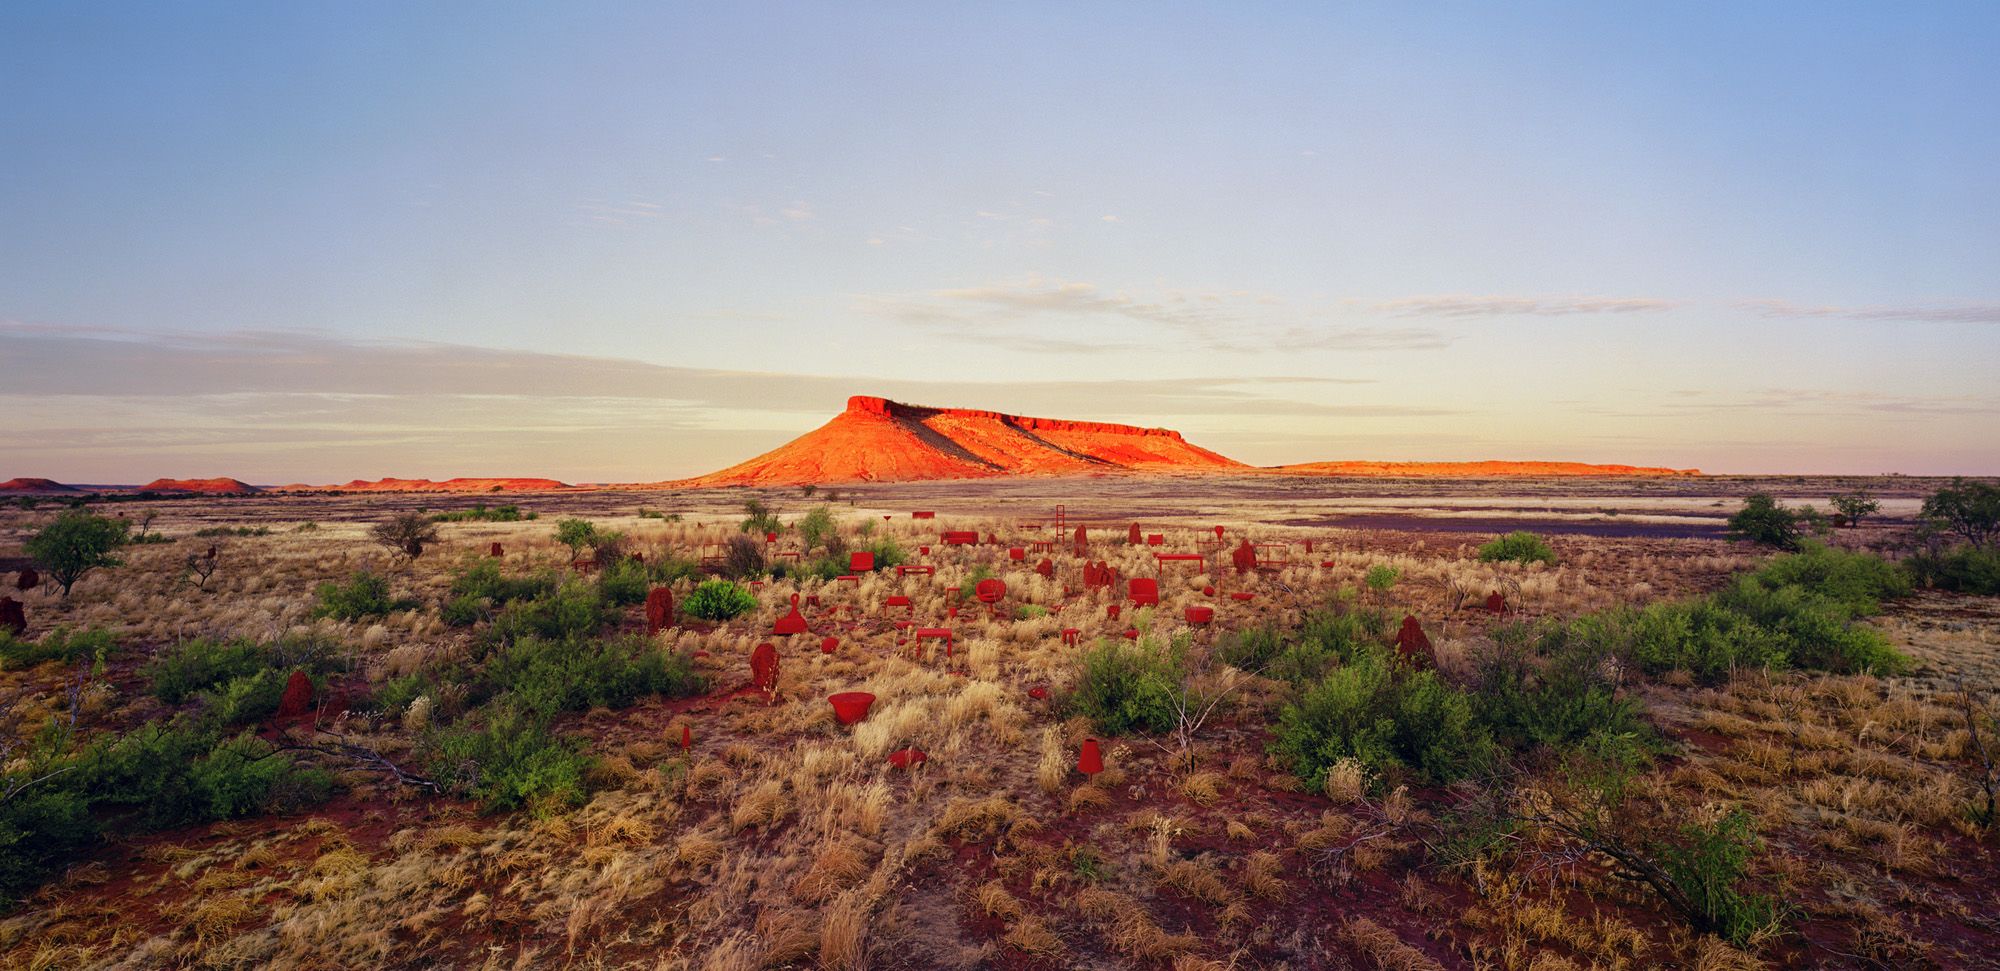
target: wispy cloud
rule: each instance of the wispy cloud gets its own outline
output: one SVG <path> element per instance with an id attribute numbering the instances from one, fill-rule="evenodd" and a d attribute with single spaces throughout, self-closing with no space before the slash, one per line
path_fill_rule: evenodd
<path id="1" fill-rule="evenodd" d="M 615 201 L 599 200 L 586 200 L 576 206 L 579 213 L 589 221 L 611 225 L 629 225 L 636 222 L 658 219 L 665 214 L 662 204 L 638 200 Z"/>
<path id="2" fill-rule="evenodd" d="M 1291 309 L 1277 296 L 1243 291 L 1167 291 L 1143 296 L 1133 291 L 1108 291 L 1088 282 L 1044 280 L 1033 277 L 1014 283 L 942 289 L 911 295 L 867 295 L 860 298 L 863 308 L 951 338 L 991 342 L 998 326 L 1006 326 L 1007 342 L 1038 341 L 1073 352 L 1116 352 L 1158 346 L 1163 335 L 1193 349 L 1230 352 L 1333 350 L 1421 350 L 1447 347 L 1450 338 L 1432 328 L 1353 326 L 1331 321 L 1298 323 L 1305 314 Z M 1070 330 L 1080 323 L 1111 327 L 1116 336 L 1101 340 L 1036 335 L 1023 331 L 1024 323 L 1045 317 Z"/>
<path id="3" fill-rule="evenodd" d="M 1683 305 L 1678 301 L 1651 297 L 1621 298 L 1585 296 L 1577 297 L 1436 295 L 1404 298 L 1377 302 L 1370 309 L 1395 316 L 1416 317 L 1474 318 L 1505 316 L 1557 316 L 1595 314 L 1639 314 L 1669 311 Z"/>
<path id="4" fill-rule="evenodd" d="M 1803 305 L 1781 300 L 1754 300 L 1738 305 L 1767 318 L 1828 318 L 1867 321 L 1899 321 L 1933 323 L 1966 323 L 1985 324 L 2000 323 L 2000 304 L 1989 303 L 1929 304 L 1852 306 L 1824 305 Z"/>

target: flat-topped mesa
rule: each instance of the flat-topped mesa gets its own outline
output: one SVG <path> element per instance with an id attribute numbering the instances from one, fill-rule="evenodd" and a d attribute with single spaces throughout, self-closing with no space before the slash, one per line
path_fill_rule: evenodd
<path id="1" fill-rule="evenodd" d="M 938 416 L 948 416 L 992 420 L 1028 431 L 1070 432 L 1096 434 L 1150 436 L 1185 441 L 1180 432 L 1168 428 L 1146 427 L 1104 422 L 1056 419 L 1017 415 L 985 409 L 944 408 L 907 404 L 876 396 L 851 396 L 847 403 L 847 412 L 891 418 L 909 418 L 921 421 Z"/>

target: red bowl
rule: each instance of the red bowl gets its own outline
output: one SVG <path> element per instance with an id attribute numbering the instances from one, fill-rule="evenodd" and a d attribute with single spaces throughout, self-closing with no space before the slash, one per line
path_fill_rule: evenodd
<path id="1" fill-rule="evenodd" d="M 850 725 L 864 719 L 876 698 L 871 692 L 843 692 L 831 695 L 828 699 L 832 706 L 839 722 L 844 725 Z"/>
<path id="2" fill-rule="evenodd" d="M 921 750 L 913 748 L 904 748 L 891 753 L 887 759 L 888 763 L 894 767 L 908 769 L 927 761 L 927 754 Z"/>

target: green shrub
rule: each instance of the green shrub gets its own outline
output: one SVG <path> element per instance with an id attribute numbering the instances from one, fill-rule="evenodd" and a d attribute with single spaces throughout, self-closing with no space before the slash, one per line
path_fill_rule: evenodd
<path id="1" fill-rule="evenodd" d="M 161 649 L 140 671 L 150 681 L 152 693 L 166 704 L 177 705 L 199 692 L 256 672 L 268 666 L 268 652 L 261 646 L 247 639 L 224 641 L 193 639 Z"/>
<path id="2" fill-rule="evenodd" d="M 1465 777 L 1484 764 L 1490 754 L 1491 740 L 1475 719 L 1471 699 L 1441 681 L 1433 672 L 1397 669 L 1382 652 L 1366 652 L 1328 675 L 1281 709 L 1273 749 L 1312 790 L 1324 788 L 1327 768 L 1348 757 L 1360 761 L 1378 778 L 1405 770 L 1430 783 L 1441 784 Z"/>
<path id="3" fill-rule="evenodd" d="M 524 514 L 517 504 L 508 504 L 490 508 L 484 503 L 477 503 L 471 508 L 433 514 L 430 518 L 434 522 L 455 522 L 470 521 L 493 522 L 513 522 L 535 518 L 533 513 Z"/>
<path id="4" fill-rule="evenodd" d="M 681 608 L 685 614 L 709 621 L 726 621 L 754 609 L 757 605 L 756 598 L 747 590 L 732 582 L 721 580 L 711 580 L 701 584 L 688 594 Z"/>
<path id="5" fill-rule="evenodd" d="M 1936 553 L 1926 552 L 1911 556 L 1906 563 L 1917 581 L 1928 587 L 1964 593 L 1990 595 L 2000 594 L 2000 549 L 1987 549 L 1965 544 Z"/>
<path id="6" fill-rule="evenodd" d="M 1401 575 L 1399 570 L 1386 564 L 1377 564 L 1369 569 L 1364 576 L 1364 584 L 1379 597 L 1385 597 L 1398 581 Z"/>
<path id="7" fill-rule="evenodd" d="M 1927 526 L 1938 532 L 1956 534 L 1974 547 L 1990 548 L 1996 538 L 2000 538 L 2000 485 L 1954 478 L 1952 485 L 1940 489 L 1922 503 L 1920 515 Z"/>
<path id="8" fill-rule="evenodd" d="M 1620 639 L 1595 618 L 1584 618 L 1566 625 L 1552 625 L 1539 631 L 1522 624 L 1496 629 L 1490 647 L 1475 657 L 1474 705 L 1479 721 L 1498 743 L 1519 749 L 1542 745 L 1560 749 L 1602 734 L 1653 740 L 1657 737 L 1644 718 L 1644 706 L 1635 698 L 1621 697 L 1605 673 L 1605 660 L 1613 655 Z"/>
<path id="9" fill-rule="evenodd" d="M 1526 531 L 1515 531 L 1496 538 L 1478 548 L 1478 559 L 1484 562 L 1509 561 L 1526 563 L 1539 562 L 1553 566 L 1558 561 L 1555 553 L 1544 539 L 1536 534 Z"/>
<path id="10" fill-rule="evenodd" d="M 267 526 L 243 526 L 229 527 L 222 527 L 207 527 L 197 530 L 193 535 L 200 538 L 231 537 L 256 537 L 270 535 L 271 531 Z"/>
<path id="11" fill-rule="evenodd" d="M 694 672 L 690 655 L 662 650 L 647 639 L 634 637 L 614 640 L 557 642 L 526 637 L 496 651 L 486 661 L 483 681 L 492 694 L 506 694 L 528 712 L 547 719 L 561 712 L 601 707 L 627 707 L 643 695 L 658 693 L 679 698 L 705 690 L 705 681 Z"/>
<path id="12" fill-rule="evenodd" d="M 450 627 L 470 627 L 489 617 L 488 601 L 483 598 L 469 595 L 461 595 L 447 600 L 440 608 L 439 613 L 442 620 Z"/>
<path id="13" fill-rule="evenodd" d="M 265 667 L 251 674 L 235 678 L 200 695 L 206 704 L 208 715 L 221 725 L 232 726 L 262 721 L 276 712 L 291 673 L 272 667 Z"/>
<path id="14" fill-rule="evenodd" d="M 866 551 L 872 553 L 874 557 L 873 571 L 889 570 L 908 561 L 908 553 L 890 536 L 881 536 L 873 539 L 869 542 L 856 547 L 856 551 Z"/>
<path id="15" fill-rule="evenodd" d="M 1836 602 L 1856 616 L 1869 616 L 1880 612 L 1881 601 L 1909 595 L 1913 586 L 1910 574 L 1896 564 L 1875 555 L 1842 551 L 1817 543 L 1806 543 L 1799 553 L 1778 556 L 1750 575 L 1757 583 L 1769 589 L 1794 586 Z"/>
<path id="16" fill-rule="evenodd" d="M 21 640 L 0 630 L 0 669 L 24 669 L 51 661 L 72 664 L 85 660 L 106 658 L 116 653 L 119 645 L 116 637 L 111 631 L 94 628 L 73 632 L 66 626 L 45 633 L 39 641 Z"/>
<path id="17" fill-rule="evenodd" d="M 204 818 L 214 820 L 235 818 L 262 812 L 294 812 L 324 802 L 334 792 L 334 778 L 323 770 L 301 767 L 254 735 L 245 733 L 217 744 L 208 754 L 188 768 L 193 789 L 207 802 Z"/>
<path id="18" fill-rule="evenodd" d="M 481 558 L 470 562 L 454 575 L 449 592 L 455 597 L 470 597 L 489 600 L 496 605 L 544 596 L 555 589 L 557 584 L 553 576 L 545 573 L 521 577 L 509 577 L 503 574 L 499 563 L 489 558 Z"/>
<path id="19" fill-rule="evenodd" d="M 99 835 L 98 825 L 89 813 L 87 798 L 78 791 L 43 781 L 19 792 L 11 799 L 0 802 L 0 908 L 9 908 L 62 867 L 77 853 L 94 843 Z M 28 777 L 23 773 L 0 773 L 0 787 L 28 784 Z"/>
<path id="20" fill-rule="evenodd" d="M 511 601 L 495 618 L 488 635 L 492 642 L 506 643 L 524 637 L 537 637 L 547 640 L 567 640 L 593 634 L 617 618 L 616 611 L 604 603 L 594 585 L 574 578 L 539 598 Z"/>
<path id="21" fill-rule="evenodd" d="M 1135 732 L 1161 733 L 1178 726 L 1180 705 L 1185 696 L 1185 640 L 1163 646 L 1148 638 L 1137 641 L 1120 640 L 1103 642 L 1086 651 L 1080 659 L 1081 675 L 1066 704 L 1070 712 L 1089 718 L 1103 735 L 1119 735 Z"/>
<path id="22" fill-rule="evenodd" d="M 633 605 L 644 602 L 652 586 L 652 579 L 645 565 L 639 562 L 627 559 L 603 569 L 599 575 L 598 587 L 601 598 L 609 604 L 620 607 Z"/>
<path id="23" fill-rule="evenodd" d="M 366 570 L 355 572 L 347 583 L 329 581 L 319 584 L 315 589 L 316 606 L 313 612 L 314 617 L 330 617 L 341 620 L 354 621 L 372 617 L 385 616 L 395 610 L 413 606 L 415 602 L 391 600 L 388 577 Z"/>
<path id="24" fill-rule="evenodd" d="M 1677 839 L 1652 848 L 1669 879 L 1687 898 L 1700 927 L 1741 946 L 1781 922 L 1783 910 L 1770 896 L 1744 890 L 1749 862 L 1760 846 L 1750 816 L 1739 808 L 1712 821 L 1684 823 Z"/>
<path id="25" fill-rule="evenodd" d="M 487 708 L 482 726 L 474 727 L 463 725 L 438 733 L 431 743 L 428 764 L 433 774 L 449 791 L 479 800 L 489 812 L 529 806 L 540 816 L 582 804 L 588 790 L 584 778 L 593 760 L 581 750 L 580 741 L 555 735 L 544 721 L 509 704 L 497 704 Z"/>
<path id="26" fill-rule="evenodd" d="M 1727 532 L 1732 539 L 1745 540 L 1788 550 L 1799 549 L 1803 534 L 1800 511 L 1785 506 L 1770 494 L 1756 493 L 1745 498 L 1743 506 L 1727 521 Z"/>
<path id="27" fill-rule="evenodd" d="M 745 502 L 743 507 L 747 517 L 739 524 L 740 532 L 757 534 L 760 538 L 766 534 L 780 532 L 783 527 L 776 512 L 760 500 L 752 499 Z"/>
<path id="28" fill-rule="evenodd" d="M 830 508 L 825 506 L 818 506 L 810 511 L 795 524 L 803 550 L 810 551 L 819 547 L 837 532 L 838 526 Z"/>

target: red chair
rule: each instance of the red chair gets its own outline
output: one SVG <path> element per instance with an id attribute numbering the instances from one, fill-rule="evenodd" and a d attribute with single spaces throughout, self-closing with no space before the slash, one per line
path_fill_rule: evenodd
<path id="1" fill-rule="evenodd" d="M 857 574 L 872 571 L 875 565 L 875 557 L 872 551 L 857 551 L 850 554 L 850 572 Z"/>
<path id="2" fill-rule="evenodd" d="M 1158 581 L 1152 578 L 1134 578 L 1128 582 L 1128 597 L 1135 606 L 1156 606 L 1160 603 Z"/>

